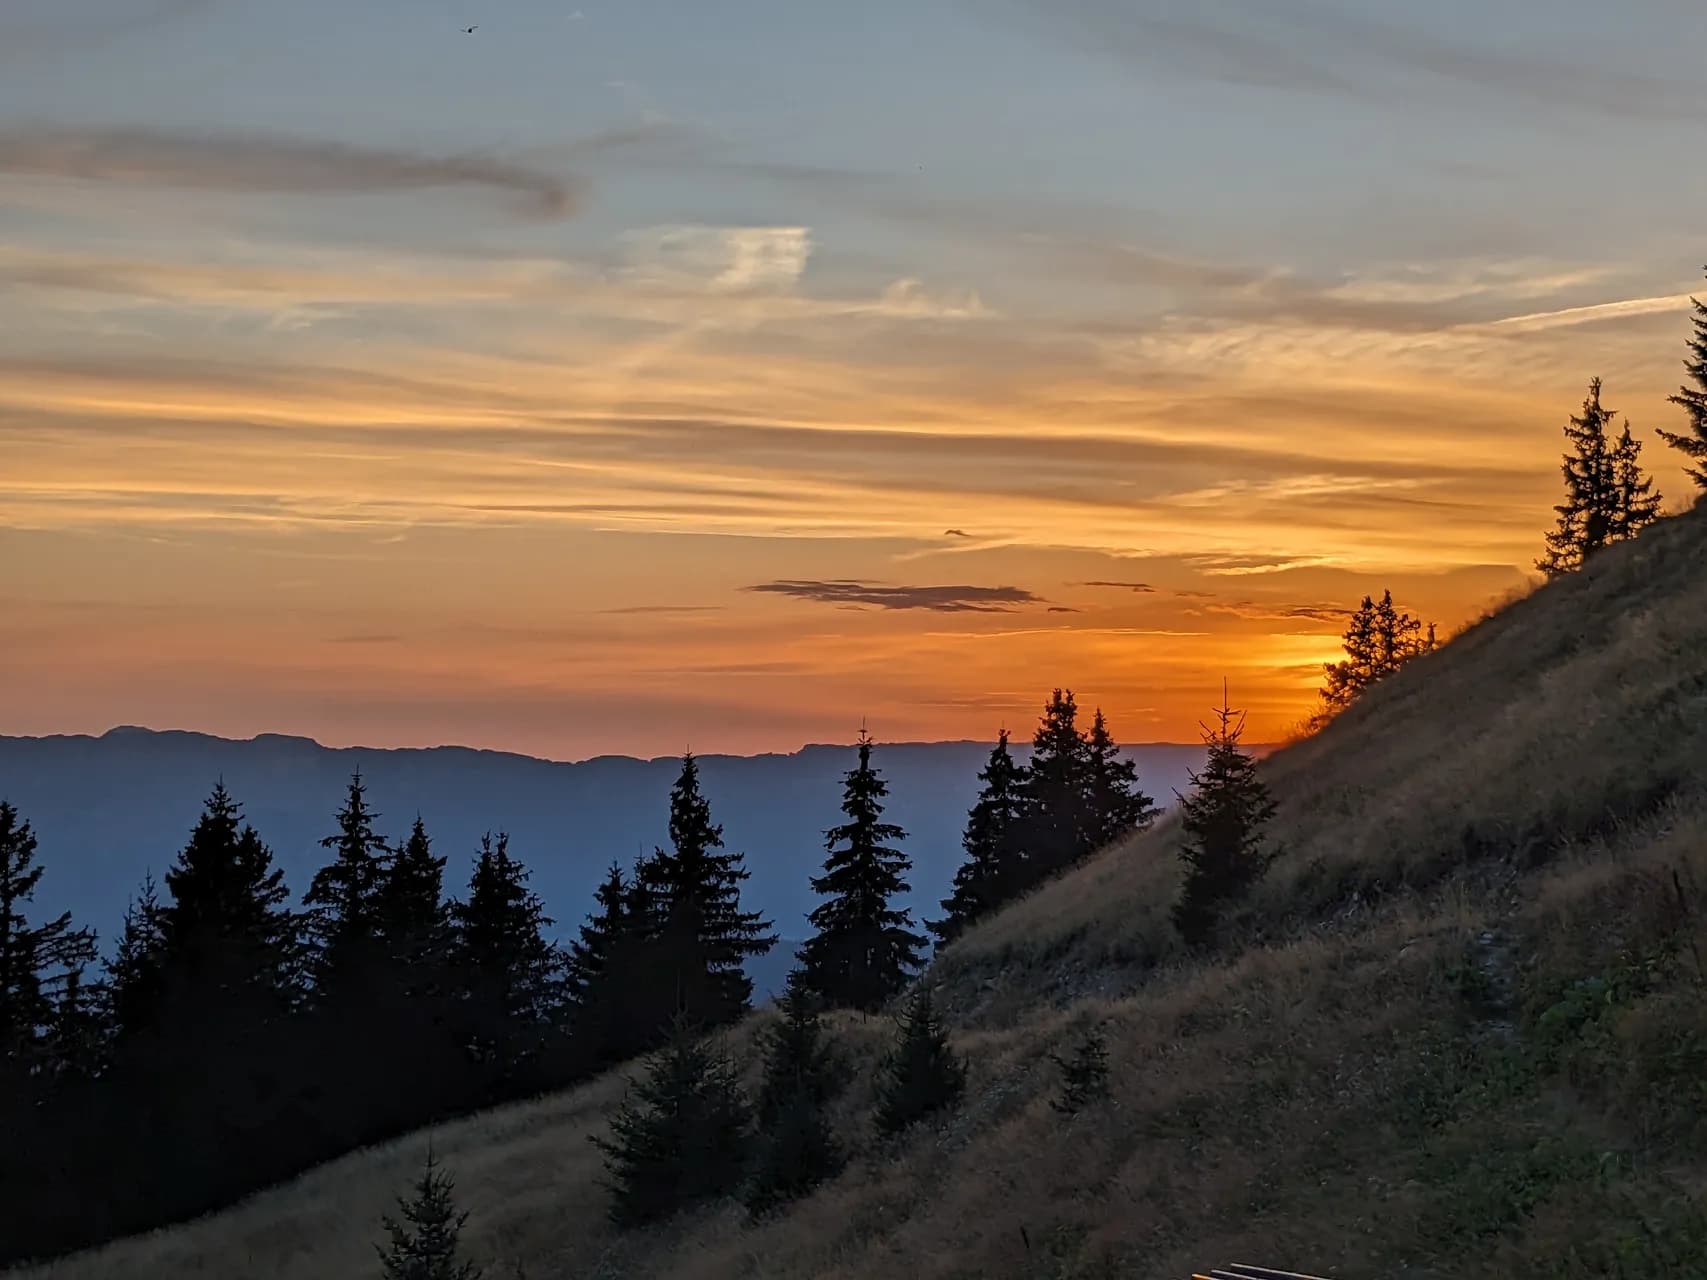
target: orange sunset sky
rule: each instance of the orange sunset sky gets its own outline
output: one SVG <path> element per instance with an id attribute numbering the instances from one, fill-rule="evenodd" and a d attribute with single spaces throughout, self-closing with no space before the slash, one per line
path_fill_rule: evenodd
<path id="1" fill-rule="evenodd" d="M 863 716 L 882 739 L 991 738 L 1000 724 L 1027 731 L 1052 684 L 1106 708 L 1122 741 L 1190 740 L 1225 676 L 1260 740 L 1306 714 L 1350 605 L 1381 588 L 1451 632 L 1527 582 L 1557 495 L 1561 427 L 1598 373 L 1674 507 L 1687 486 L 1652 427 L 1674 426 L 1689 297 L 1707 253 L 1707 173 L 1698 162 L 1707 7 L 1637 0 L 1611 15 L 1580 0 L 1549 4 L 1151 3 L 924 0 L 859 6 L 483 3 L 7 0 L 0 31 L 0 733 L 98 732 L 120 722 L 377 745 L 464 743 L 557 756 L 775 750 L 850 738 Z"/>

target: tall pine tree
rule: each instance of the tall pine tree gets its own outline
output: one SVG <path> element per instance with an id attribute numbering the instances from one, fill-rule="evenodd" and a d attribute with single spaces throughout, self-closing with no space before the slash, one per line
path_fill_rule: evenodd
<path id="1" fill-rule="evenodd" d="M 1087 793 L 1085 823 L 1086 841 L 1091 851 L 1105 847 L 1133 832 L 1148 828 L 1161 812 L 1139 786 L 1136 763 L 1121 756 L 1102 712 L 1098 707 L 1086 743 Z"/>
<path id="2" fill-rule="evenodd" d="M 858 743 L 858 765 L 846 775 L 842 810 L 849 821 L 827 830 L 825 872 L 811 881 L 813 890 L 827 899 L 808 917 L 816 933 L 799 952 L 806 985 L 833 1005 L 874 1011 L 899 992 L 919 965 L 924 938 L 913 932 L 910 912 L 893 908 L 892 899 L 910 888 L 904 877 L 912 861 L 890 843 L 907 838 L 901 827 L 881 821 L 888 784 L 871 765 L 872 739 L 862 728 Z"/>
<path id="3" fill-rule="evenodd" d="M 183 850 L 164 877 L 171 901 L 159 909 L 160 958 L 172 994 L 190 996 L 203 1016 L 236 1006 L 261 1019 L 277 1018 L 296 1004 L 301 992 L 301 920 L 288 908 L 289 892 L 270 852 L 221 782 L 212 793 Z"/>
<path id="4" fill-rule="evenodd" d="M 552 923 L 537 896 L 527 888 L 528 870 L 509 854 L 507 834 L 501 832 L 495 838 L 486 834 L 470 878 L 468 900 L 451 908 L 457 928 L 456 958 L 463 988 L 467 1041 L 479 1058 L 506 1074 L 540 1050 L 561 1007 L 561 958 L 543 932 Z"/>
<path id="5" fill-rule="evenodd" d="M 441 958 L 448 941 L 449 918 L 448 905 L 443 898 L 443 874 L 446 858 L 434 854 L 422 819 L 417 815 L 407 841 L 391 852 L 381 870 L 374 901 L 376 924 L 391 959 L 411 964 L 432 963 Z"/>
<path id="6" fill-rule="evenodd" d="M 1660 499 L 1642 475 L 1638 461 L 1639 445 L 1630 438 L 1627 425 L 1617 443 L 1607 433 L 1615 413 L 1600 404 L 1601 380 L 1593 379 L 1580 416 L 1573 416 L 1564 431 L 1572 450 L 1564 455 L 1561 469 L 1566 489 L 1565 501 L 1556 507 L 1556 527 L 1546 535 L 1547 553 L 1535 565 L 1551 579 L 1574 571 L 1608 545 L 1632 537 L 1656 517 Z"/>
<path id="7" fill-rule="evenodd" d="M 1088 819 L 1089 749 L 1087 740 L 1077 727 L 1077 705 L 1072 690 L 1054 689 L 1033 738 L 1033 748 L 1026 779 L 1025 887 L 1030 887 L 1071 866 L 1091 851 L 1093 838 Z"/>
<path id="8" fill-rule="evenodd" d="M 95 957 L 93 934 L 73 927 L 69 913 L 32 927 L 23 910 L 31 901 L 45 869 L 36 864 L 37 841 L 30 825 L 11 804 L 0 800 L 0 1061 L 26 1072 L 39 1068 L 58 1015 L 62 993 L 55 992 Z"/>
<path id="9" fill-rule="evenodd" d="M 1663 441 L 1683 454 L 1692 465 L 1685 469 L 1698 488 L 1707 489 L 1707 302 L 1693 298 L 1692 335 L 1687 344 L 1686 371 L 1694 386 L 1684 384 L 1668 401 L 1682 408 L 1689 419 L 1687 429 L 1678 433 L 1662 429 L 1656 431 Z"/>
<path id="10" fill-rule="evenodd" d="M 1221 906 L 1242 896 L 1266 871 L 1273 855 L 1263 851 L 1263 830 L 1276 807 L 1250 756 L 1239 745 L 1245 722 L 1244 713 L 1231 710 L 1224 691 L 1223 705 L 1215 711 L 1216 725 L 1201 727 L 1208 751 L 1204 770 L 1191 774 L 1193 793 L 1182 801 L 1180 857 L 1186 868 L 1185 884 L 1173 910 L 1174 923 L 1188 942 L 1194 945 L 1207 941 Z"/>
<path id="11" fill-rule="evenodd" d="M 1635 537 L 1640 531 L 1658 519 L 1662 500 L 1661 495 L 1654 491 L 1652 479 L 1642 471 L 1639 460 L 1642 444 L 1633 438 L 1627 422 L 1612 448 L 1614 491 L 1613 515 L 1610 540 L 1616 542 Z"/>
<path id="12" fill-rule="evenodd" d="M 621 866 L 613 863 L 595 895 L 595 909 L 581 926 L 578 939 L 571 942 L 567 958 L 567 994 L 571 1009 L 572 1032 L 588 1065 L 601 1066 L 637 1055 L 659 1042 L 661 1029 L 654 1020 L 660 1015 L 660 1001 L 649 983 L 646 939 L 642 931 L 642 911 L 636 907 L 636 886 L 625 879 Z"/>
<path id="13" fill-rule="evenodd" d="M 312 919 L 321 944 L 320 980 L 330 992 L 341 983 L 357 979 L 378 960 L 382 887 L 388 850 L 385 840 L 373 829 L 376 816 L 368 807 L 359 770 L 348 784 L 345 803 L 337 815 L 338 831 L 320 841 L 321 846 L 334 851 L 334 860 L 316 872 L 304 901 L 316 908 Z"/>
<path id="14" fill-rule="evenodd" d="M 1012 898 L 1021 887 L 1023 876 L 1023 823 L 1025 815 L 1025 770 L 1011 756 L 1008 731 L 1004 728 L 979 778 L 983 788 L 969 813 L 961 844 L 966 857 L 955 874 L 951 895 L 940 901 L 946 915 L 941 919 L 926 926 L 945 946 L 968 927 Z"/>
<path id="15" fill-rule="evenodd" d="M 689 752 L 671 792 L 669 827 L 671 849 L 659 850 L 636 871 L 636 892 L 644 901 L 638 924 L 651 936 L 651 964 L 667 985 L 659 993 L 672 1001 L 670 1009 L 659 1013 L 679 1015 L 702 1030 L 726 1025 L 740 1018 L 750 1007 L 752 985 L 743 968 L 743 961 L 768 953 L 777 941 L 762 913 L 742 910 L 739 889 L 748 877 L 743 855 L 724 851 L 721 827 L 712 821 L 709 803 L 700 789 L 697 761 Z"/>

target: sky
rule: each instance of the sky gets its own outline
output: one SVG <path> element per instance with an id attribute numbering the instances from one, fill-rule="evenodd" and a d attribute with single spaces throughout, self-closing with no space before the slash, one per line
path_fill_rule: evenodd
<path id="1" fill-rule="evenodd" d="M 850 7 L 768 0 L 3 0 L 0 50 L 0 733 L 95 732 L 126 723 L 381 746 L 462 743 L 552 756 L 774 751 L 871 732 L 889 740 L 1025 735 L 1053 685 L 1105 709 L 1121 741 L 1191 740 L 1226 680 L 1255 740 L 1279 737 L 1309 712 L 1350 607 L 1382 588 L 1450 633 L 1526 587 L 1556 500 L 1562 425 L 1598 375 L 1674 507 L 1688 487 L 1653 427 L 1676 427 L 1690 291 L 1703 288 L 1707 10 L 1698 0 L 1438 0 L 872 0 Z"/>

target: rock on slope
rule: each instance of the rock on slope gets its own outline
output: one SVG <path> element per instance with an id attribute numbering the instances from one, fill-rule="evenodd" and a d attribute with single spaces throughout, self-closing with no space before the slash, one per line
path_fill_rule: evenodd
<path id="1" fill-rule="evenodd" d="M 469 1240 L 499 1278 L 520 1262 L 529 1277 L 1168 1277 L 1241 1256 L 1339 1277 L 1703 1276 L 1706 1256 L 1707 1017 L 1707 509 L 1665 522 L 1571 578 L 1515 603 L 1393 679 L 1317 737 L 1278 753 L 1265 768 L 1282 806 L 1272 832 L 1285 853 L 1211 956 L 1185 956 L 1166 919 L 1178 878 L 1168 829 L 1109 852 L 966 936 L 931 971 L 973 1069 L 968 1104 L 940 1126 L 885 1144 L 871 1133 L 869 1072 L 888 1032 L 883 1020 L 836 1022 L 856 1082 L 837 1106 L 843 1138 L 858 1155 L 842 1177 L 793 1209 L 756 1225 L 730 1205 L 625 1238 L 605 1226 L 594 1134 L 623 1090 L 620 1072 L 576 1091 L 480 1116 L 431 1135 L 471 1213 Z M 353 1278 L 370 1274 L 378 1217 L 418 1167 L 427 1134 L 342 1160 L 219 1216 L 28 1274 L 70 1280 L 132 1277 Z M 1111 1100 L 1069 1122 L 1048 1107 L 1058 1082 L 1047 1053 L 1092 1020 L 1107 1027 L 1114 1075 Z M 751 1060 L 752 1024 L 730 1036 L 735 1053 Z"/>

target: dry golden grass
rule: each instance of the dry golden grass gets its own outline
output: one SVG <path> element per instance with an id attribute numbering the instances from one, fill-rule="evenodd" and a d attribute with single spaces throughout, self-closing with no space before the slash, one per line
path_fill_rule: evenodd
<path id="1" fill-rule="evenodd" d="M 835 1118 L 854 1159 L 843 1176 L 791 1210 L 759 1224 L 726 1205 L 626 1238 L 606 1226 L 597 1153 L 589 1142 L 621 1094 L 621 1076 L 433 1131 L 471 1217 L 466 1240 L 498 1280 L 520 1262 L 529 1277 L 1169 1277 L 1238 1259 L 1350 1277 L 1691 1276 L 1707 1265 L 1707 973 L 1707 512 L 1668 521 L 1580 576 L 1517 602 L 1398 676 L 1315 738 L 1287 747 L 1264 766 L 1281 802 L 1274 833 L 1286 852 L 1213 957 L 1186 956 L 1166 920 L 1178 877 L 1166 826 L 1052 884 L 965 936 L 931 972 L 973 1069 L 966 1106 L 940 1127 L 883 1143 L 870 1130 L 871 1075 L 890 1030 L 885 1020 L 839 1016 L 834 1030 L 852 1081 Z M 426 1133 L 351 1156 L 216 1216 L 24 1273 L 29 1280 L 195 1277 L 342 1280 L 373 1275 L 378 1219 L 419 1169 Z M 1059 1081 L 1046 1055 L 1092 1020 L 1107 1028 L 1114 1076 L 1110 1101 L 1068 1122 L 1049 1109 Z M 751 1072 L 757 1017 L 728 1037 Z"/>

